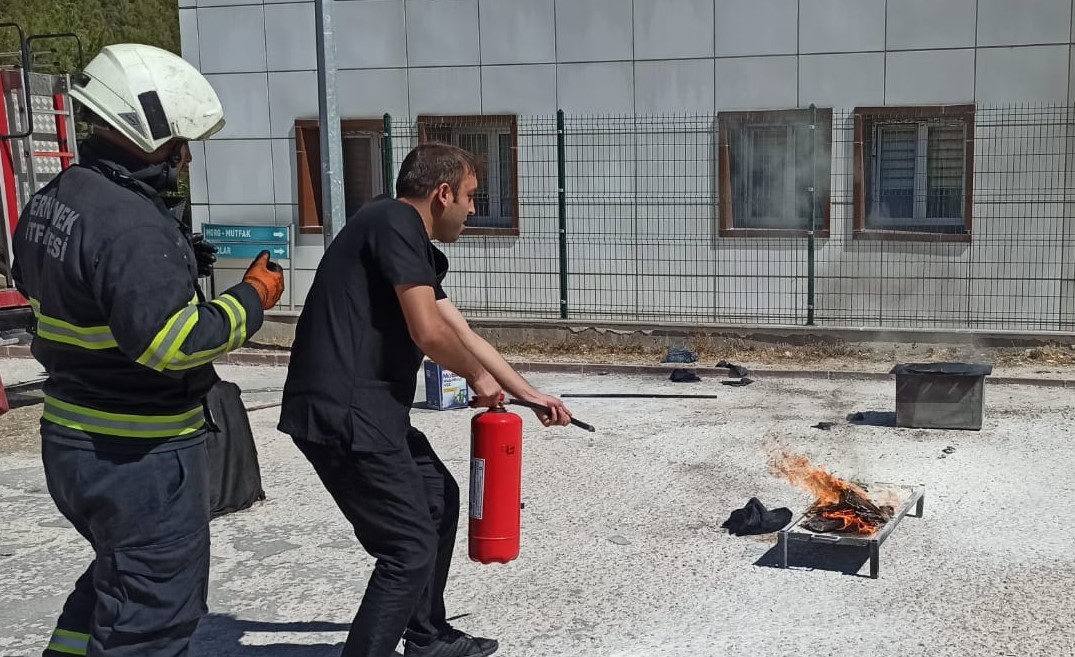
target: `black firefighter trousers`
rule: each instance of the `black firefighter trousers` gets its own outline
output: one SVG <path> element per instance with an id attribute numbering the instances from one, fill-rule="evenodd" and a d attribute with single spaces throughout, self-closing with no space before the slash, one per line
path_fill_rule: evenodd
<path id="1" fill-rule="evenodd" d="M 377 560 L 343 650 L 342 657 L 389 657 L 401 637 L 424 645 L 448 630 L 443 596 L 452 558 L 459 512 L 459 487 L 422 433 L 411 428 L 405 448 L 389 453 L 354 452 L 342 446 L 330 446 L 295 440 L 350 523 L 364 549 Z"/>
<path id="2" fill-rule="evenodd" d="M 48 489 L 60 512 L 91 545 L 96 555 L 67 599 L 44 655 L 50 657 L 85 655 L 92 657 L 176 657 L 187 655 L 190 639 L 207 608 L 206 602 L 209 567 L 209 504 L 207 451 L 204 442 L 172 451 L 141 453 L 107 453 L 73 447 L 49 439 L 55 435 L 70 438 L 73 430 L 42 422 L 42 455 Z"/>

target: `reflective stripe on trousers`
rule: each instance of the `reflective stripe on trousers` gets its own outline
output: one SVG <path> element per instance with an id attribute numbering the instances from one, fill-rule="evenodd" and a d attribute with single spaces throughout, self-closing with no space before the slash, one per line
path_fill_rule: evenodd
<path id="1" fill-rule="evenodd" d="M 90 638 L 89 634 L 56 628 L 53 633 L 47 648 L 48 650 L 60 653 L 74 655 L 86 655 Z"/>

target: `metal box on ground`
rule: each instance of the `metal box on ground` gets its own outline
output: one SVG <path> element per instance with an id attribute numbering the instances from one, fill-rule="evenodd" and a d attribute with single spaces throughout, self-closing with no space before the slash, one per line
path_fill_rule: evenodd
<path id="1" fill-rule="evenodd" d="M 424 371 L 426 398 L 427 407 L 439 410 L 444 410 L 469 407 L 469 390 L 467 382 L 464 378 L 442 367 L 435 362 L 427 359 L 424 363 Z"/>
<path id="2" fill-rule="evenodd" d="M 984 377 L 992 372 L 992 364 L 941 363 L 898 364 L 889 373 L 896 375 L 896 423 L 897 427 L 981 430 L 982 425 Z"/>

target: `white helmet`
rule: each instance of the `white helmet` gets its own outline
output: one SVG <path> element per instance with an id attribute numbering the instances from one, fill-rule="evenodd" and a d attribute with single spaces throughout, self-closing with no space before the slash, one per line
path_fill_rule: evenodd
<path id="1" fill-rule="evenodd" d="M 136 44 L 117 44 L 104 47 L 73 80 L 71 96 L 147 153 L 153 152 L 171 139 L 199 140 L 208 138 L 224 126 L 223 109 L 216 92 L 202 74 L 189 63 L 173 53 L 152 46 Z"/>

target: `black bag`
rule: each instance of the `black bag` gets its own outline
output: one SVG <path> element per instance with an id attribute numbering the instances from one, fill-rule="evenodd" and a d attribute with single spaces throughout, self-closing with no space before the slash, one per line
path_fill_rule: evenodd
<path id="1" fill-rule="evenodd" d="M 242 401 L 239 387 L 232 382 L 218 381 L 210 391 L 206 399 L 209 421 L 209 430 L 206 437 L 209 459 L 210 513 L 212 518 L 251 507 L 256 501 L 265 500 L 256 448 L 246 409 Z"/>

